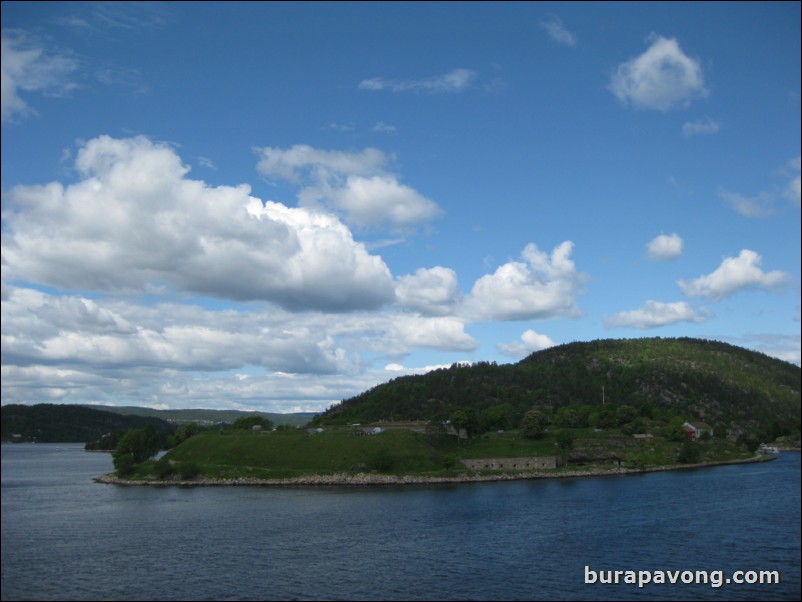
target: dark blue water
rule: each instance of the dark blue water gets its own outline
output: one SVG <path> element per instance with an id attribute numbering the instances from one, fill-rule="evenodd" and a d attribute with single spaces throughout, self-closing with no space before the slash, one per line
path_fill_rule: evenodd
<path id="1" fill-rule="evenodd" d="M 84 453 L 78 445 L 2 445 L 2 600 L 147 600 L 368 599 L 451 600 L 482 599 L 556 600 L 629 599 L 788 600 L 800 598 L 800 454 L 786 452 L 775 462 L 633 476 L 375 489 L 121 487 L 93 483 L 90 478 L 113 469 L 109 455 Z M 772 570 L 780 572 L 780 585 L 667 585 L 585 584 L 585 566 L 593 570 L 723 570 L 726 577 L 738 570 Z"/>

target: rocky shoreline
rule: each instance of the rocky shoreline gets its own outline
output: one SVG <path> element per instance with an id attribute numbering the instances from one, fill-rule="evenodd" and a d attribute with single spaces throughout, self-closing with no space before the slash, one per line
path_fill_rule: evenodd
<path id="1" fill-rule="evenodd" d="M 189 480 L 141 480 L 123 479 L 111 473 L 93 478 L 95 482 L 106 484 L 133 486 L 174 486 L 185 487 L 208 486 L 282 486 L 289 487 L 371 486 L 424 485 L 546 479 L 641 474 L 655 472 L 696 469 L 715 466 L 766 461 L 772 459 L 758 455 L 751 458 L 711 463 L 685 464 L 644 468 L 632 468 L 618 467 L 563 471 L 528 471 L 497 473 L 465 473 L 452 477 L 435 477 L 415 475 L 389 475 L 374 473 L 341 473 L 326 475 L 309 475 L 284 479 L 236 478 L 232 479 L 201 477 Z"/>

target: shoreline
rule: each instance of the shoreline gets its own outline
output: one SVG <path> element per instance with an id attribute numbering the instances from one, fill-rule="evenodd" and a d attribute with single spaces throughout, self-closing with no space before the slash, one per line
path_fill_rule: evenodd
<path id="1" fill-rule="evenodd" d="M 773 461 L 775 457 L 757 455 L 750 458 L 707 463 L 670 465 L 645 468 L 593 468 L 560 472 L 528 471 L 491 474 L 463 474 L 453 477 L 439 477 L 416 475 L 389 475 L 374 473 L 338 473 L 327 475 L 316 474 L 280 479 L 268 479 L 243 477 L 231 479 L 205 477 L 189 480 L 136 480 L 120 478 L 111 473 L 92 478 L 95 483 L 129 486 L 227 487 L 236 486 L 331 487 L 343 486 L 356 487 L 374 486 L 429 485 L 551 479 L 608 476 L 622 476 L 681 470 L 690 470 L 718 466 Z"/>

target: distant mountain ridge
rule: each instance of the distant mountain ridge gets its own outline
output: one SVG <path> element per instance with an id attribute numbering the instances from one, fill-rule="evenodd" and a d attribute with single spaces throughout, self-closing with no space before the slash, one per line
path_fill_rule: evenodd
<path id="1" fill-rule="evenodd" d="M 190 422 L 197 422 L 202 425 L 208 425 L 224 423 L 232 423 L 238 418 L 245 416 L 259 416 L 269 419 L 276 425 L 285 424 L 296 426 L 306 424 L 316 415 L 310 412 L 304 413 L 290 413 L 286 414 L 256 411 L 203 409 L 157 409 L 134 406 L 111 406 L 85 405 L 84 407 L 106 411 L 124 415 L 140 416 L 157 418 L 178 424 Z"/>
<path id="2" fill-rule="evenodd" d="M 257 415 L 268 418 L 276 424 L 289 424 L 295 426 L 307 423 L 314 415 L 310 413 L 282 414 L 228 410 L 189 409 L 185 410 L 158 410 L 140 407 L 122 407 L 68 404 L 40 404 L 30 405 L 11 404 L 2 406 L 2 441 L 55 443 L 78 442 L 85 443 L 97 440 L 107 433 L 145 427 L 149 423 L 158 431 L 171 431 L 181 424 L 197 421 L 202 427 L 223 423 L 230 424 L 239 417 Z"/>
<path id="3" fill-rule="evenodd" d="M 316 424 L 370 422 L 382 420 L 445 420 L 455 410 L 494 411 L 506 413 L 512 425 L 517 425 L 525 412 L 534 407 L 553 412 L 564 406 L 595 405 L 626 405 L 638 408 L 650 406 L 722 427 L 730 433 L 757 431 L 770 438 L 800 431 L 800 367 L 761 353 L 720 342 L 688 338 L 669 339 L 645 338 L 569 343 L 534 353 L 517 363 L 506 365 L 484 362 L 467 366 L 456 365 L 422 375 L 399 377 L 331 407 L 315 419 Z"/>
<path id="4" fill-rule="evenodd" d="M 61 404 L 38 404 L 29 406 L 25 405 L 5 405 L 0 408 L 1 413 L 2 441 L 56 443 L 78 442 L 83 443 L 96 440 L 109 432 L 122 431 L 151 425 L 158 431 L 167 432 L 173 430 L 173 425 L 154 417 L 128 416 L 77 405 Z"/>

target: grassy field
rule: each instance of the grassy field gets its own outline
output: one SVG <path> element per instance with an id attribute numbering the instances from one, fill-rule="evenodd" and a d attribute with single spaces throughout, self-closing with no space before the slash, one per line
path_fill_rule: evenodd
<path id="1" fill-rule="evenodd" d="M 268 432 L 207 432 L 196 435 L 167 454 L 167 460 L 175 462 L 193 462 L 201 466 L 204 475 L 218 477 L 238 477 L 279 478 L 309 474 L 328 474 L 342 472 L 364 472 L 373 471 L 398 474 L 418 473 L 423 474 L 441 472 L 449 462 L 441 452 L 431 445 L 425 436 L 406 430 L 390 431 L 370 436 L 354 436 L 350 430 L 344 429 L 312 434 L 295 430 Z"/>
<path id="2" fill-rule="evenodd" d="M 407 430 L 388 430 L 380 434 L 356 436 L 352 429 L 342 428 L 311 434 L 304 430 L 293 429 L 270 432 L 216 431 L 202 432 L 173 449 L 159 463 L 147 462 L 137 471 L 138 477 L 161 472 L 162 476 L 180 472 L 214 478 L 285 478 L 316 474 L 372 472 L 397 475 L 406 474 L 440 476 L 452 476 L 465 471 L 462 459 L 564 455 L 556 444 L 558 429 L 537 440 L 523 439 L 517 431 L 489 433 L 469 441 L 443 436 L 435 438 Z M 658 437 L 649 442 L 640 442 L 617 431 L 595 431 L 591 429 L 571 429 L 575 445 L 566 455 L 570 465 L 585 464 L 607 465 L 620 462 L 629 467 L 644 468 L 676 464 L 683 444 Z M 751 454 L 729 441 L 711 440 L 695 444 L 699 462 L 716 462 L 748 458 Z"/>

